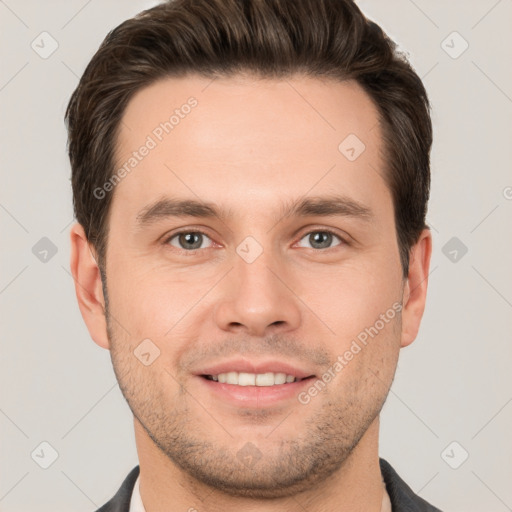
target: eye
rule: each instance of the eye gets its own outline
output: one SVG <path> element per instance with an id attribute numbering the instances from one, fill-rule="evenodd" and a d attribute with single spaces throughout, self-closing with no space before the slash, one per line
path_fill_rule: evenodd
<path id="1" fill-rule="evenodd" d="M 177 233 L 173 235 L 166 240 L 166 243 L 170 245 L 179 249 L 191 251 L 206 248 L 202 246 L 205 238 L 210 240 L 208 236 L 204 233 L 199 231 L 182 231 L 184 232 Z M 175 238 L 177 242 L 173 242 Z"/>
<path id="2" fill-rule="evenodd" d="M 333 240 L 333 237 L 338 239 L 341 242 L 335 245 L 341 245 L 341 243 L 347 243 L 334 233 L 328 230 L 318 230 L 307 233 L 301 240 L 301 241 L 305 239 L 311 244 L 311 248 L 316 249 L 326 249 L 330 248 Z"/>

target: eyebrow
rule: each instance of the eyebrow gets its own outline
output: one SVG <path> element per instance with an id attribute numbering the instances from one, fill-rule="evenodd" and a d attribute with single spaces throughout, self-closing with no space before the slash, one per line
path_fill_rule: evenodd
<path id="1" fill-rule="evenodd" d="M 281 204 L 280 212 L 275 219 L 276 223 L 285 218 L 292 217 L 323 216 L 328 217 L 337 216 L 355 218 L 370 223 L 376 218 L 370 207 L 347 197 L 335 195 L 331 196 L 308 197 Z M 219 207 L 214 203 L 190 199 L 181 199 L 165 197 L 146 206 L 136 216 L 137 226 L 141 229 L 161 220 L 173 217 L 218 218 L 224 221 L 233 216 L 231 209 Z"/>

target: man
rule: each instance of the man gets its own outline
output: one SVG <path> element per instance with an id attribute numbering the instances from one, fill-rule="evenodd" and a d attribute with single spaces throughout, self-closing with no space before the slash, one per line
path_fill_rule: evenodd
<path id="1" fill-rule="evenodd" d="M 351 0 L 174 0 L 145 11 L 111 31 L 91 61 L 68 105 L 67 116 L 76 224 L 71 228 L 71 265 L 80 309 L 93 341 L 110 351 L 115 374 L 133 415 L 139 465 L 131 471 L 116 496 L 99 511 L 366 511 L 438 511 L 415 494 L 378 454 L 379 415 L 393 380 L 400 349 L 415 340 L 425 305 L 432 239 L 425 221 L 430 181 L 429 159 L 432 137 L 428 98 L 421 81 L 377 25 L 367 20 Z"/>

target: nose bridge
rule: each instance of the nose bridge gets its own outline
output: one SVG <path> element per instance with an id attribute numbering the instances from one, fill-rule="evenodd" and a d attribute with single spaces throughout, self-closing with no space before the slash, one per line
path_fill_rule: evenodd
<path id="1" fill-rule="evenodd" d="M 237 288 L 238 301 L 242 301 L 251 306 L 255 311 L 259 310 L 263 313 L 267 309 L 284 299 L 283 283 L 275 276 L 280 273 L 281 263 L 271 246 L 270 237 L 266 237 L 264 245 L 257 241 L 254 237 L 250 236 L 240 243 L 236 250 L 237 256 L 235 260 L 234 277 L 237 281 Z"/>
<path id="2" fill-rule="evenodd" d="M 268 295 L 270 299 L 281 294 L 282 283 L 277 279 L 275 274 L 279 272 L 281 265 L 279 258 L 272 249 L 270 241 L 267 240 L 264 247 L 251 236 L 240 243 L 236 250 L 237 256 L 234 263 L 234 271 L 239 287 L 239 293 L 247 293 L 256 298 L 256 294 Z"/>
<path id="3" fill-rule="evenodd" d="M 247 236 L 236 248 L 233 263 L 233 271 L 228 274 L 229 284 L 225 289 L 227 293 L 221 298 L 216 311 L 216 320 L 221 328 L 228 329 L 244 327 L 250 334 L 263 336 L 266 330 L 275 328 L 279 325 L 281 329 L 296 328 L 300 323 L 299 300 L 290 289 L 294 287 L 284 284 L 289 278 L 277 251 L 272 248 L 271 236 L 267 235 L 258 236 Z"/>

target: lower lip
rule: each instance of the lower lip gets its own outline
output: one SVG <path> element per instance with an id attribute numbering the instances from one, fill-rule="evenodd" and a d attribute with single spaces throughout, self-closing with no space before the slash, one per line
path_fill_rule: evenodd
<path id="1" fill-rule="evenodd" d="M 299 393 L 306 387 L 310 385 L 312 377 L 296 382 L 270 386 L 242 386 L 223 383 L 207 379 L 203 377 L 198 377 L 212 394 L 239 407 L 262 407 L 271 406 L 292 399 L 297 399 Z"/>

